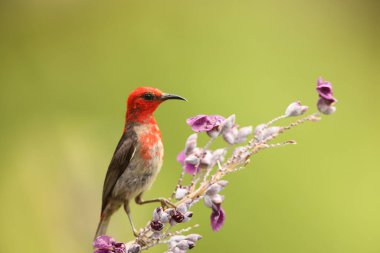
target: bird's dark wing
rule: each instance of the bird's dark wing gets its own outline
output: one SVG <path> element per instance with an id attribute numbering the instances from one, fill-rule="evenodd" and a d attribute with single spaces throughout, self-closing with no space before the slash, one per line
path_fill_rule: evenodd
<path id="1" fill-rule="evenodd" d="M 129 136 L 123 134 L 114 153 L 113 157 L 108 168 L 103 188 L 102 205 L 102 212 L 103 212 L 112 194 L 112 192 L 116 183 L 119 178 L 123 173 L 128 166 L 133 156 L 136 149 L 135 144 L 135 140 Z"/>

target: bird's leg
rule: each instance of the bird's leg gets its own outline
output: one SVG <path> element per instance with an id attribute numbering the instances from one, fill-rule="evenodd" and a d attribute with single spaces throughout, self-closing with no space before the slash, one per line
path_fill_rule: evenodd
<path id="1" fill-rule="evenodd" d="M 142 205 L 150 203 L 160 202 L 162 207 L 171 207 L 176 208 L 176 206 L 168 200 L 164 198 L 160 198 L 149 200 L 142 200 L 142 193 L 135 198 L 136 205 L 137 204 Z"/>
<path id="2" fill-rule="evenodd" d="M 130 212 L 129 202 L 128 201 L 124 203 L 124 208 L 128 216 L 130 224 L 131 224 L 134 236 L 137 237 L 138 237 L 138 233 L 133 223 Z"/>

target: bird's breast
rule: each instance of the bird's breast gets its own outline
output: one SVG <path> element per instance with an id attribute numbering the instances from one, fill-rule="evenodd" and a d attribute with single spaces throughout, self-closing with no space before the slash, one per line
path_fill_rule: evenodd
<path id="1" fill-rule="evenodd" d="M 152 126 L 140 126 L 139 129 L 136 129 L 138 140 L 139 145 L 138 149 L 140 157 L 144 160 L 149 160 L 153 159 L 158 158 L 162 159 L 163 153 L 163 147 L 162 143 L 161 134 L 156 124 Z"/>
<path id="2" fill-rule="evenodd" d="M 137 136 L 136 150 L 128 166 L 118 181 L 115 186 L 114 193 L 113 193 L 116 198 L 123 199 L 130 199 L 145 191 L 150 188 L 151 185 L 157 176 L 161 168 L 163 159 L 163 146 L 160 133 L 158 127 L 139 125 L 134 127 L 134 131 L 136 132 Z"/>

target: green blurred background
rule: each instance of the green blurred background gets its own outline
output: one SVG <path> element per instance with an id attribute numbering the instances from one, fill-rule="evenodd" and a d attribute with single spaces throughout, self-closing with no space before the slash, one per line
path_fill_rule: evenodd
<path id="1" fill-rule="evenodd" d="M 315 90 L 316 80 L 319 75 L 333 82 L 336 96 L 339 100 L 337 113 L 316 124 L 309 123 L 285 136 L 290 139 L 296 139 L 300 145 L 262 152 L 243 172 L 229 176 L 230 186 L 224 190 L 227 218 L 224 229 L 214 234 L 209 227 L 210 210 L 199 204 L 192 222 L 202 224 L 195 232 L 205 237 L 192 252 L 321 253 L 380 252 L 380 229 L 379 110 L 380 53 L 379 0 L 319 1 L 168 0 L 134 1 L 40 0 L 2 0 L 0 4 L 0 111 L 1 115 L 0 170 L 0 238 L 1 252 L 91 252 L 91 243 L 98 221 L 103 180 L 109 162 L 123 127 L 126 97 L 131 90 L 140 85 L 153 86 L 188 98 L 189 103 L 171 101 L 161 106 L 156 114 L 163 135 L 166 151 L 164 167 L 156 183 L 145 197 L 166 196 L 172 191 L 180 170 L 175 158 L 191 131 L 185 123 L 187 117 L 201 113 L 236 114 L 240 125 L 259 124 L 281 114 L 289 103 L 298 99 L 314 108 L 317 98 Z M 111 221 L 109 233 L 118 240 L 127 241 L 132 235 L 126 215 L 121 209 Z M 150 217 L 153 206 L 136 207 L 132 205 L 136 224 L 143 226 Z M 164 252 L 163 245 L 150 252 Z"/>

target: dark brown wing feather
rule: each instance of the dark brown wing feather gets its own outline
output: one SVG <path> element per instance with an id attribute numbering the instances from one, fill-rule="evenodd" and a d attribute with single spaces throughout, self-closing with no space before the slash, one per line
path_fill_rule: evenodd
<path id="1" fill-rule="evenodd" d="M 107 172 L 103 187 L 102 206 L 102 212 L 104 211 L 112 194 L 112 192 L 116 183 L 119 178 L 123 173 L 128 166 L 132 158 L 135 151 L 135 140 L 134 136 L 128 135 L 124 133 L 119 142 L 109 166 Z"/>

